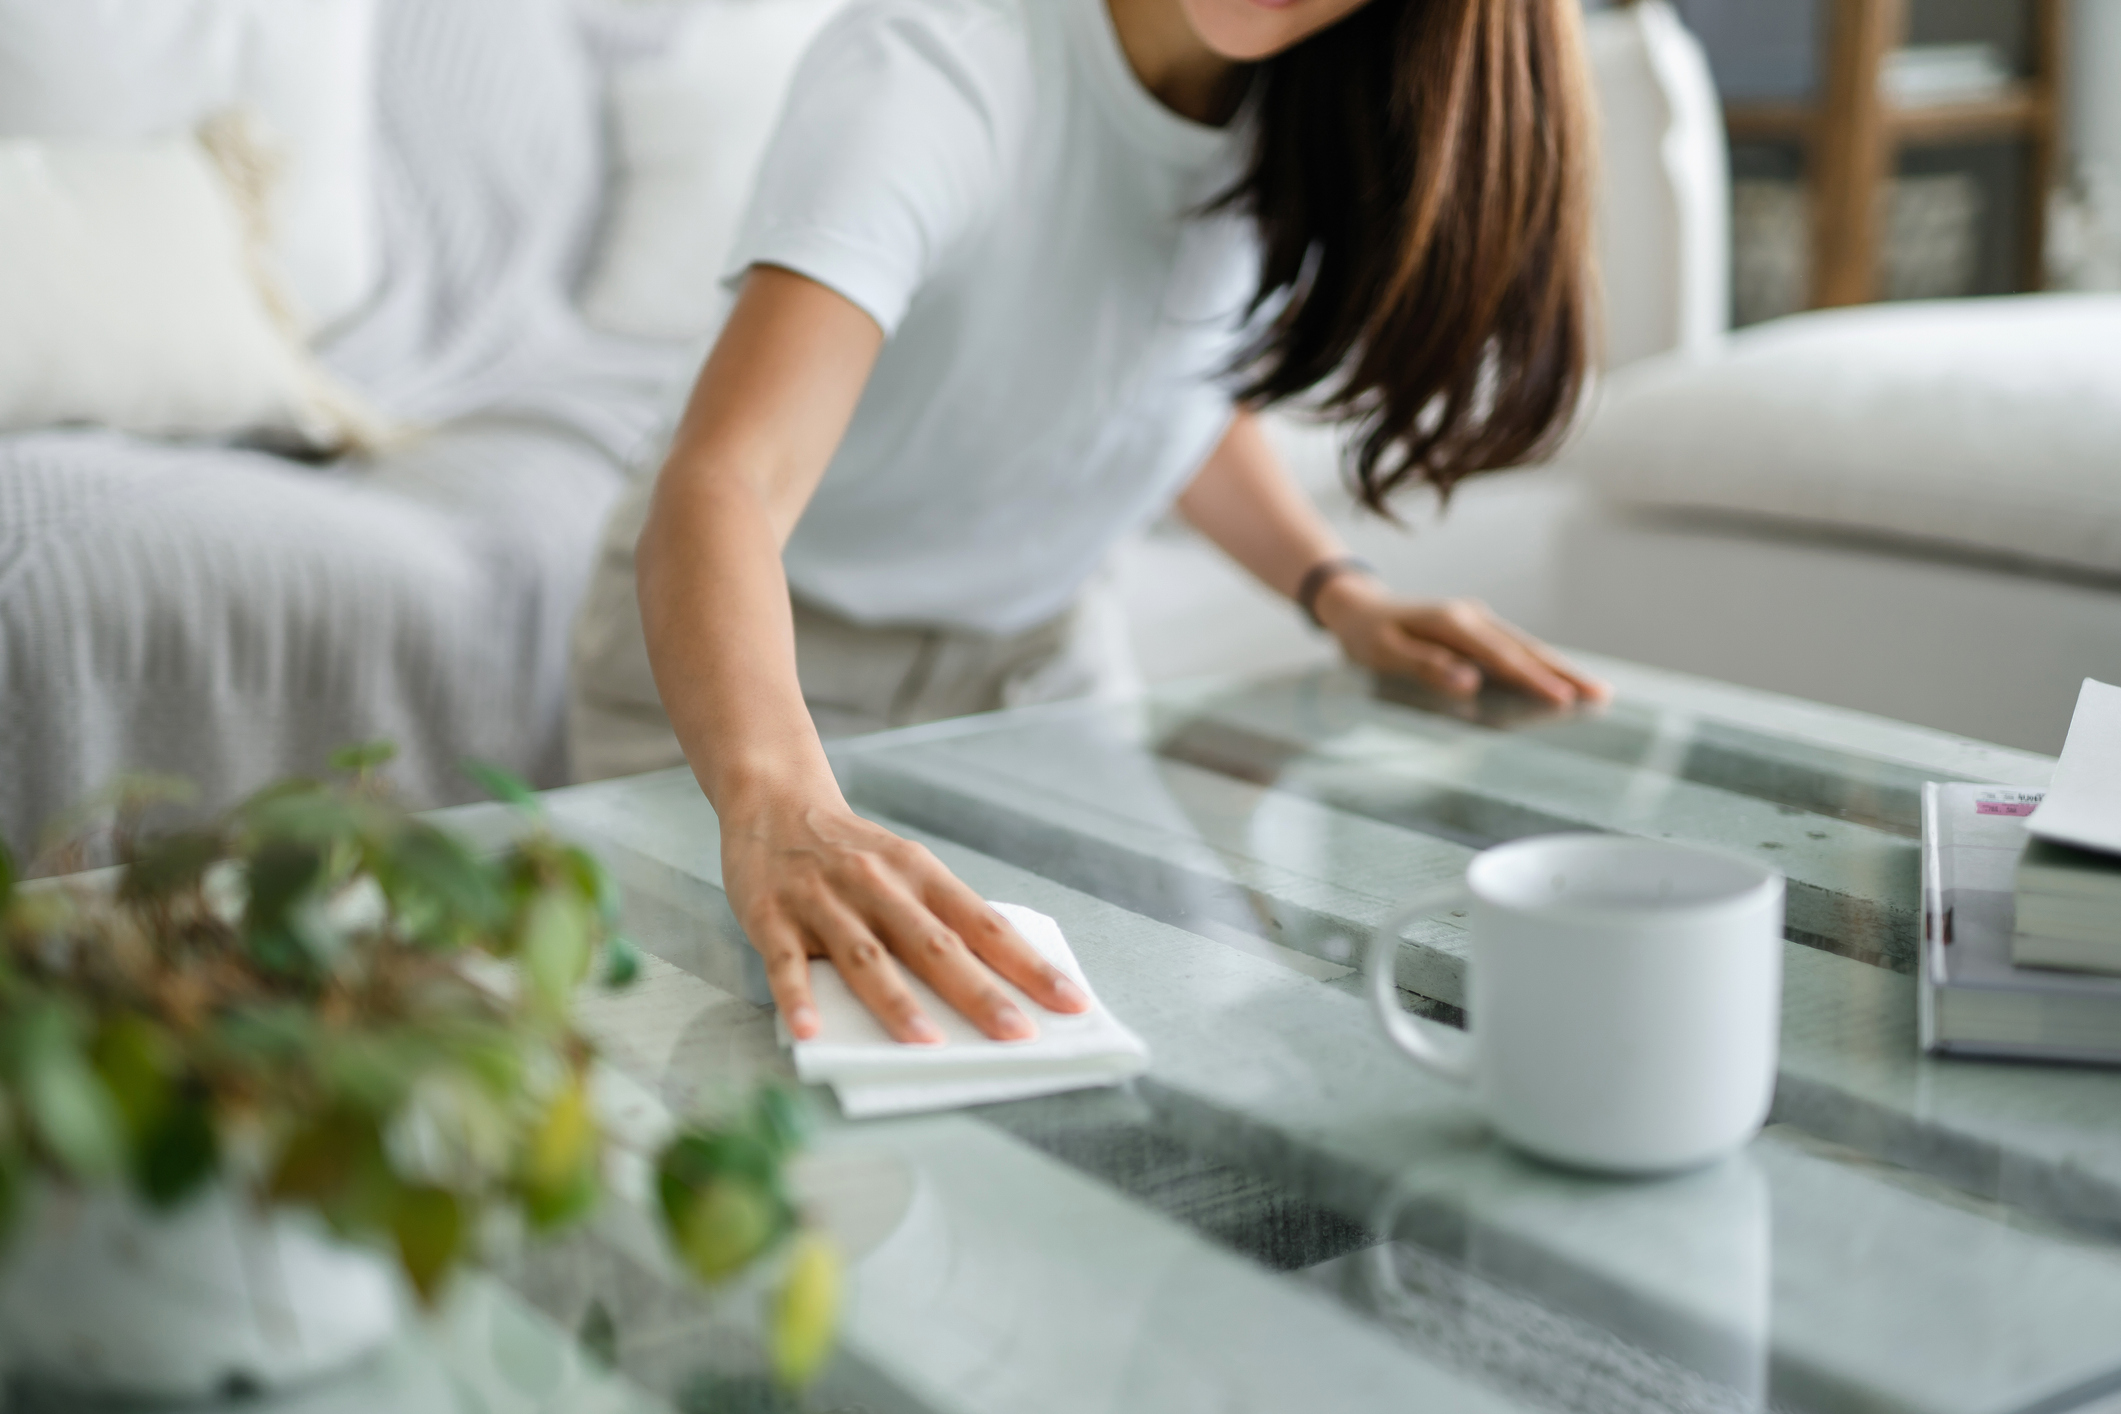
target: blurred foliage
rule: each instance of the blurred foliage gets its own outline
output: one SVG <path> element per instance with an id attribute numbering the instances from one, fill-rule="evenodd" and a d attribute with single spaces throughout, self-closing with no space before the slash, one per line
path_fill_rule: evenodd
<path id="1" fill-rule="evenodd" d="M 139 824 L 154 806 L 189 798 L 181 781 L 123 779 L 73 814 L 47 863 L 85 858 L 84 838 L 107 835 L 117 871 L 24 884 L 0 845 L 0 1240 L 4 1240 L 31 1177 L 71 1186 L 126 1183 L 144 1204 L 169 1209 L 216 1179 L 244 1186 L 262 1200 L 311 1208 L 341 1237 L 388 1247 L 423 1300 L 432 1302 L 502 1214 L 544 1233 L 583 1219 L 602 1196 L 606 1144 L 591 1092 L 592 1047 L 570 1023 L 571 998 L 594 970 L 602 986 L 626 986 L 639 974 L 639 955 L 619 934 L 619 892 L 600 860 L 552 832 L 530 787 L 497 766 L 467 766 L 478 783 L 525 817 L 515 839 L 491 857 L 392 803 L 381 777 L 393 749 L 375 742 L 336 752 L 333 779 L 277 781 L 211 822 L 144 838 Z M 767 1089 L 732 1123 L 681 1129 L 658 1158 L 659 1198 L 676 1253 L 704 1280 L 716 1283 L 785 1248 L 794 1254 L 770 1315 L 787 1383 L 807 1382 L 829 1346 L 838 1280 L 819 1277 L 784 1177 L 802 1134 L 795 1098 Z M 480 957 L 514 965 L 506 979 Z"/>

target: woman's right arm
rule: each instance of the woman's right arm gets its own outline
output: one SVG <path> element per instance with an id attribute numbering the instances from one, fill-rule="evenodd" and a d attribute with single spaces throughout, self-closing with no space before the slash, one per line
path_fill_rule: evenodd
<path id="1" fill-rule="evenodd" d="M 829 956 L 852 989 L 898 1041 L 941 1040 L 899 972 L 906 965 L 990 1036 L 1005 1039 L 1034 1035 L 1036 1027 L 995 985 L 996 972 L 1054 1011 L 1081 1011 L 1088 1000 L 929 852 L 857 816 L 843 799 L 807 710 L 797 678 L 792 615 L 780 553 L 845 432 L 882 343 L 881 330 L 858 306 L 816 282 L 777 267 L 754 266 L 697 383 L 657 485 L 637 550 L 639 606 L 657 687 L 679 741 L 721 824 L 724 884 L 736 916 L 765 961 L 774 997 L 793 1034 L 806 1039 L 818 1029 L 808 981 L 808 957 Z"/>

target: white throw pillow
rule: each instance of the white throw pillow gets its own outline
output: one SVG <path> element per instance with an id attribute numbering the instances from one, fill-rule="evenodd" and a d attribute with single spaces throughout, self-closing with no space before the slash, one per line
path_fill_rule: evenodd
<path id="1" fill-rule="evenodd" d="M 705 339 L 718 329 L 728 300 L 718 280 L 794 69 L 811 39 L 846 0 L 699 0 L 674 46 L 665 56 L 620 70 L 611 81 L 611 108 L 618 152 L 616 189 L 602 246 L 580 299 L 589 322 L 612 332 L 661 339 Z"/>
<path id="2" fill-rule="evenodd" d="M 0 431 L 86 422 L 147 435 L 215 435 L 250 431 L 329 450 L 369 440 L 371 427 L 348 396 L 334 389 L 275 310 L 265 274 L 254 173 L 225 170 L 197 139 L 183 137 L 137 143 L 0 140 Z M 241 162 L 237 133 L 223 130 L 216 138 L 227 162 Z"/>
<path id="3" fill-rule="evenodd" d="M 285 165 L 273 201 L 274 256 L 307 328 L 323 328 L 344 319 L 368 299 L 380 272 L 380 248 L 373 189 L 375 0 L 0 0 L 0 137 L 131 141 L 185 135 L 215 112 L 242 106 L 261 116 Z"/>
<path id="4" fill-rule="evenodd" d="M 1795 316 L 1734 333 L 1718 358 L 1647 362 L 1615 378 L 1570 457 L 1607 497 L 1644 506 L 1738 513 L 1955 545 L 2103 574 L 2121 573 L 2121 295 L 2039 295 L 1872 306 Z"/>
<path id="5" fill-rule="evenodd" d="M 1664 0 L 1646 1 L 1590 14 L 1586 20 L 1586 42 L 1600 109 L 1600 187 L 1596 225 L 1597 259 L 1603 285 L 1605 365 L 1612 369 L 1667 350 L 1707 351 L 1729 327 L 1729 176 L 1721 109 L 1704 52 Z"/>

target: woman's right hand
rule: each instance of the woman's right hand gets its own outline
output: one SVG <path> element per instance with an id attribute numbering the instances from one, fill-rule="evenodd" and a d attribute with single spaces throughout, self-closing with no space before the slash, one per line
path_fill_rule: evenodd
<path id="1" fill-rule="evenodd" d="M 932 1045 L 945 1038 L 914 996 L 901 969 L 909 969 L 985 1034 L 1001 1041 L 1036 1036 L 1037 1024 L 996 985 L 999 975 L 1043 1007 L 1068 1014 L 1088 1010 L 1088 997 L 1018 935 L 999 914 L 925 848 L 867 821 L 837 802 L 782 803 L 724 820 L 722 839 L 724 884 L 735 915 L 764 961 L 774 999 L 795 1038 L 810 1039 L 820 1026 L 810 987 L 809 958 L 824 956 L 896 1041 Z"/>
<path id="2" fill-rule="evenodd" d="M 916 1001 L 902 969 L 909 969 L 989 1036 L 1006 1040 L 1036 1035 L 1036 1025 L 999 988 L 1004 977 L 1038 1004 L 1068 1013 L 1088 1009 L 1088 999 L 926 850 L 856 816 L 841 796 L 805 705 L 796 669 L 792 612 L 780 553 L 852 417 L 884 336 L 869 314 L 834 291 L 790 271 L 759 266 L 749 273 L 677 431 L 636 550 L 640 607 L 651 666 L 671 724 L 721 822 L 725 889 L 738 920 L 765 961 L 774 997 L 794 1036 L 808 1040 L 820 1026 L 809 983 L 809 957 L 826 957 L 895 1040 L 933 1044 L 943 1035 Z"/>

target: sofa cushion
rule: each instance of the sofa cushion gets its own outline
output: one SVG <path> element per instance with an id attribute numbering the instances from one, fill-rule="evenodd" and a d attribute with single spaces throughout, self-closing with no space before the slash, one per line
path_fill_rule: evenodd
<path id="1" fill-rule="evenodd" d="M 302 348 L 272 288 L 260 283 L 262 198 L 241 123 L 219 123 L 210 147 L 186 135 L 139 143 L 0 139 L 0 431 L 84 421 L 151 435 L 217 435 L 259 431 L 314 446 L 336 447 L 359 438 L 363 421 Z"/>
<path id="2" fill-rule="evenodd" d="M 1643 506 L 1729 512 L 1966 548 L 2071 570 L 2121 575 L 2121 295 L 2044 295 L 1872 306 L 1797 316 L 1741 332 L 1715 357 L 1659 359 L 1615 375 L 1569 458 L 1610 499 Z"/>
<path id="3" fill-rule="evenodd" d="M 467 757 L 502 763 L 544 785 L 567 779 L 562 728 L 568 632 L 606 513 L 624 477 L 589 443 L 525 424 L 466 423 L 413 441 L 355 469 L 317 469 L 234 447 L 149 442 L 102 430 L 74 429 L 0 438 L 0 836 L 26 857 L 47 821 L 122 770 L 166 771 L 192 779 L 206 808 L 224 805 L 284 772 L 319 773 L 336 746 L 387 736 L 401 749 L 388 775 L 410 801 L 426 806 L 477 796 L 458 766 Z"/>
<path id="4" fill-rule="evenodd" d="M 320 350 L 327 364 L 400 420 L 440 425 L 464 416 L 511 416 L 565 428 L 625 460 L 640 454 L 672 414 L 697 363 L 670 349 L 601 335 L 582 324 L 573 300 L 606 190 L 599 73 L 581 0 L 383 0 L 378 33 L 382 141 L 377 165 L 384 266 L 379 288 L 361 315 Z"/>
<path id="5" fill-rule="evenodd" d="M 275 250 L 282 273 L 307 318 L 317 326 L 333 324 L 355 311 L 371 293 L 380 268 L 372 161 L 376 125 L 373 38 L 376 0 L 98 0 L 94 3 L 0 0 L 0 136 L 135 141 L 186 132 L 214 112 L 239 105 L 255 111 L 273 133 L 282 170 L 273 201 Z"/>

